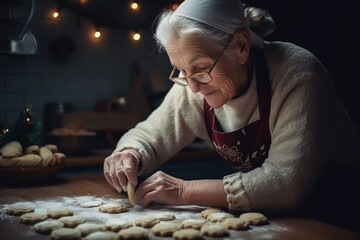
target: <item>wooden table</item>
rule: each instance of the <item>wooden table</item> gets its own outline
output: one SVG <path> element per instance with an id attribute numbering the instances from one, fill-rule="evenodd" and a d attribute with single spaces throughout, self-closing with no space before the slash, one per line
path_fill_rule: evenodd
<path id="1" fill-rule="evenodd" d="M 4 205 L 22 201 L 29 201 L 42 200 L 61 196 L 66 197 L 91 195 L 100 197 L 104 196 L 116 198 L 124 198 L 125 196 L 117 193 L 105 180 L 101 172 L 96 172 L 88 173 L 84 172 L 79 174 L 60 174 L 54 180 L 42 185 L 22 187 L 18 187 L 0 186 L 0 207 L 1 211 L 0 226 L 0 239 L 13 239 L 34 239 L 34 232 L 29 225 L 20 224 L 18 217 L 6 215 Z M 332 225 L 306 218 L 298 218 L 289 216 L 289 217 L 270 218 L 268 225 L 256 227 L 245 231 L 231 231 L 231 236 L 225 239 L 265 239 L 269 240 L 274 239 L 279 240 L 283 239 L 290 240 L 326 240 L 340 240 L 353 240 L 360 239 L 360 234 Z M 35 234 L 36 239 L 51 239 L 48 235 Z M 150 239 L 172 239 L 168 238 L 155 237 L 151 234 Z M 207 237 L 204 239 L 212 239 Z"/>

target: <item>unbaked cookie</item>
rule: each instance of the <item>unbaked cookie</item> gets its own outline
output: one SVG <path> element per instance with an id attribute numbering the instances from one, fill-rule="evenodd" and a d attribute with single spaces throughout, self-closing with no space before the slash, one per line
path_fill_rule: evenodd
<path id="1" fill-rule="evenodd" d="M 211 222 L 221 222 L 228 218 L 233 217 L 235 217 L 232 214 L 224 212 L 216 212 L 218 213 L 213 213 L 208 215 L 207 220 Z"/>
<path id="2" fill-rule="evenodd" d="M 8 206 L 6 211 L 7 211 L 8 214 L 13 215 L 19 216 L 26 213 L 34 212 L 34 208 L 30 206 L 22 204 L 13 204 Z"/>
<path id="3" fill-rule="evenodd" d="M 110 231 L 97 231 L 89 234 L 85 239 L 86 240 L 117 240 L 118 238 L 118 234 L 114 232 Z"/>
<path id="4" fill-rule="evenodd" d="M 133 224 L 127 220 L 123 219 L 109 219 L 105 224 L 105 229 L 108 230 L 115 232 L 117 232 L 123 229 L 128 228 L 132 226 L 133 226 Z"/>
<path id="5" fill-rule="evenodd" d="M 71 216 L 73 215 L 73 211 L 69 209 L 63 208 L 61 209 L 48 210 L 46 214 L 49 218 L 57 219 L 61 217 L 67 216 Z"/>
<path id="6" fill-rule="evenodd" d="M 224 212 L 220 209 L 216 208 L 209 208 L 207 209 L 206 209 L 202 211 L 201 212 L 201 216 L 205 218 L 205 220 L 208 216 L 209 215 L 213 213 Z"/>
<path id="7" fill-rule="evenodd" d="M 88 201 L 86 202 L 79 202 L 78 205 L 79 207 L 86 208 L 91 208 L 100 206 L 105 203 L 102 201 Z"/>
<path id="8" fill-rule="evenodd" d="M 53 230 L 61 228 L 64 226 L 63 223 L 57 220 L 46 220 L 35 224 L 33 227 L 34 231 L 38 233 L 45 234 L 50 234 Z"/>
<path id="9" fill-rule="evenodd" d="M 89 223 L 82 223 L 75 227 L 77 229 L 80 231 L 82 236 L 86 236 L 93 232 L 100 231 L 104 230 L 105 229 L 103 224 Z"/>
<path id="10" fill-rule="evenodd" d="M 182 229 L 175 232 L 174 233 L 172 237 L 176 240 L 201 240 L 203 239 L 202 235 L 200 231 L 195 229 Z"/>
<path id="11" fill-rule="evenodd" d="M 174 232 L 180 229 L 181 227 L 181 226 L 175 223 L 169 222 L 160 222 L 151 228 L 152 233 L 156 236 L 161 236 L 165 237 L 168 236 L 172 236 Z"/>
<path id="12" fill-rule="evenodd" d="M 81 233 L 79 230 L 72 228 L 58 228 L 60 229 L 53 230 L 51 233 L 51 239 L 54 240 L 80 240 L 81 238 Z"/>
<path id="13" fill-rule="evenodd" d="M 66 227 L 71 228 L 75 227 L 80 224 L 85 222 L 86 221 L 83 217 L 77 216 L 67 216 L 59 218 L 59 222 L 60 220 L 64 225 Z"/>
<path id="14" fill-rule="evenodd" d="M 249 223 L 246 221 L 240 218 L 231 217 L 233 218 L 228 218 L 221 222 L 221 224 L 222 224 L 229 228 L 227 229 L 238 230 L 244 230 L 249 228 Z"/>
<path id="15" fill-rule="evenodd" d="M 118 235 L 120 240 L 143 240 L 148 239 L 149 230 L 139 227 L 129 227 L 131 228 L 124 229 L 120 231 L 119 231 Z"/>
<path id="16" fill-rule="evenodd" d="M 26 224 L 34 224 L 43 221 L 47 219 L 47 216 L 43 214 L 38 213 L 34 213 L 33 212 L 29 213 L 26 213 L 20 216 L 20 222 Z"/>
<path id="17" fill-rule="evenodd" d="M 134 224 L 137 226 L 141 227 L 150 228 L 154 226 L 156 224 L 160 222 L 157 218 L 149 216 L 144 216 L 146 217 L 142 217 L 134 220 Z"/>
<path id="18" fill-rule="evenodd" d="M 127 211 L 127 208 L 125 204 L 113 203 L 109 203 L 102 205 L 99 207 L 99 211 L 105 213 L 111 213 L 109 214 L 119 213 Z"/>
<path id="19" fill-rule="evenodd" d="M 262 225 L 267 223 L 267 217 L 261 213 L 254 212 L 250 212 L 248 213 L 244 213 L 240 215 L 240 218 L 246 221 L 251 225 Z"/>
<path id="20" fill-rule="evenodd" d="M 182 229 L 183 228 L 190 228 L 200 230 L 203 225 L 207 222 L 205 219 L 187 219 L 181 222 Z"/>
<path id="21" fill-rule="evenodd" d="M 157 214 L 155 217 L 161 221 L 170 221 L 175 219 L 176 218 L 174 214 L 170 213 L 160 213 L 162 214 Z"/>
<path id="22" fill-rule="evenodd" d="M 204 236 L 217 237 L 223 237 L 228 235 L 228 228 L 224 225 L 220 223 L 208 223 L 203 226 L 202 227 L 200 231 Z"/>

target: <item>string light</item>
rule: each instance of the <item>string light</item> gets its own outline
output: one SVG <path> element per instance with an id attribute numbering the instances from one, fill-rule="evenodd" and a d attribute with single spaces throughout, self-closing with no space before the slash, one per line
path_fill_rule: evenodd
<path id="1" fill-rule="evenodd" d="M 132 1 L 130 4 L 130 8 L 134 10 L 138 10 L 139 6 L 138 2 L 136 1 Z"/>
<path id="2" fill-rule="evenodd" d="M 100 38 L 101 37 L 101 33 L 99 29 L 96 29 L 95 33 L 94 31 L 94 37 L 96 38 Z"/>
<path id="3" fill-rule="evenodd" d="M 132 36 L 133 40 L 138 41 L 140 40 L 141 36 L 142 35 L 138 32 L 133 32 Z"/>
<path id="4" fill-rule="evenodd" d="M 59 14 L 59 12 L 58 11 L 54 11 L 52 15 L 53 18 L 58 18 Z"/>

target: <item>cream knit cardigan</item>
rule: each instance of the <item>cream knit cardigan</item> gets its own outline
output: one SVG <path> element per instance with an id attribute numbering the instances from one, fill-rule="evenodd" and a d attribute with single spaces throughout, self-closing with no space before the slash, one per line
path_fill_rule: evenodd
<path id="1" fill-rule="evenodd" d="M 223 182 L 229 209 L 237 211 L 248 211 L 252 210 L 275 211 L 293 209 L 299 205 L 318 178 L 328 161 L 336 161 L 343 164 L 359 164 L 360 156 L 360 148 L 358 131 L 347 114 L 338 98 L 330 80 L 327 72 L 318 60 L 308 51 L 293 44 L 281 42 L 265 43 L 264 51 L 269 70 L 272 96 L 269 122 L 272 141 L 268 156 L 262 166 L 246 173 L 238 172 L 224 177 Z M 203 96 L 199 94 L 193 94 L 188 87 L 182 87 L 175 84 L 168 93 L 160 107 L 155 110 L 145 121 L 139 123 L 135 128 L 128 131 L 120 140 L 115 151 L 120 151 L 126 149 L 134 149 L 138 152 L 142 162 L 142 168 L 140 173 L 151 172 L 193 141 L 195 137 L 209 139 L 205 126 L 203 108 Z M 255 75 L 246 94 L 232 100 L 220 108 L 215 109 L 215 114 L 224 131 L 230 131 L 235 130 L 259 119 L 258 102 Z"/>

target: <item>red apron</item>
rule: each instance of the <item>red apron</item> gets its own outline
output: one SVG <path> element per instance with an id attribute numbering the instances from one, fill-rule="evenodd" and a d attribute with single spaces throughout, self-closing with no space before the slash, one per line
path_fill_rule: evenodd
<path id="1" fill-rule="evenodd" d="M 233 167 L 243 172 L 249 171 L 262 165 L 267 157 L 271 142 L 271 138 L 269 128 L 269 117 L 271 101 L 271 90 L 268 70 L 262 49 L 254 49 L 255 58 L 257 90 L 259 107 L 260 119 L 247 125 L 247 126 L 231 132 L 223 132 L 214 115 L 214 109 L 209 106 L 204 98 L 204 112 L 206 125 L 209 136 L 218 154 L 229 164 Z"/>

